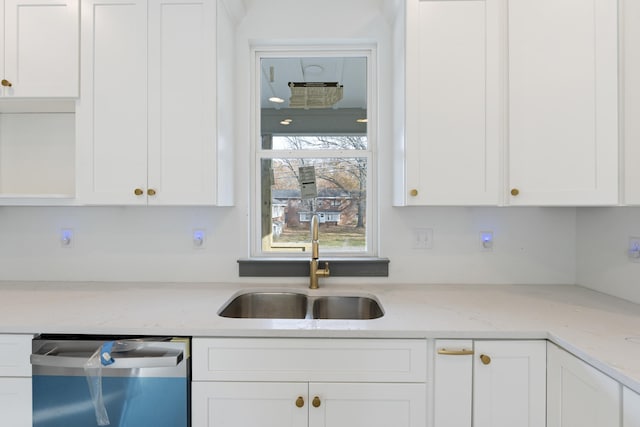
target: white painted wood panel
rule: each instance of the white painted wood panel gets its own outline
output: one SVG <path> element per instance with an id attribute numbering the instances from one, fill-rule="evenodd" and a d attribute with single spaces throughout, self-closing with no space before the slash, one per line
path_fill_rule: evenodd
<path id="1" fill-rule="evenodd" d="M 5 47 L 4 56 L 5 66 L 2 78 L 9 80 L 14 85 L 10 88 L 5 88 L 4 95 L 12 97 L 78 97 L 79 83 L 79 0 L 4 0 L 4 41 Z"/>
<path id="2" fill-rule="evenodd" d="M 216 179 L 216 81 L 216 1 L 163 0 L 149 3 L 149 117 L 148 186 L 156 191 L 156 195 L 149 198 L 149 204 L 214 204 Z"/>
<path id="3" fill-rule="evenodd" d="M 623 416 L 622 427 L 640 427 L 640 394 L 636 393 L 633 391 L 623 386 Z"/>
<path id="4" fill-rule="evenodd" d="M 624 203 L 631 205 L 640 205 L 640 151 L 640 108 L 640 3 L 636 0 L 620 0 L 621 10 L 620 14 L 622 25 L 621 33 L 622 71 L 622 93 L 623 116 L 621 133 L 624 143 L 624 184 L 625 192 Z"/>
<path id="5" fill-rule="evenodd" d="M 605 205 L 618 203 L 618 105 L 617 0 L 508 0 L 509 186 L 519 190 L 519 196 L 509 196 L 509 203 L 517 205 Z"/>
<path id="6" fill-rule="evenodd" d="M 405 200 L 408 205 L 494 205 L 498 203 L 500 171 L 499 154 L 499 79 L 498 66 L 499 28 L 497 0 L 437 1 L 412 0 L 407 2 L 406 23 L 406 123 L 405 147 L 406 177 Z"/>
<path id="7" fill-rule="evenodd" d="M 144 0 L 123 1 L 117 0 L 87 0 L 82 7 L 82 96 L 77 109 L 78 131 L 78 163 L 80 200 L 85 203 L 110 204 L 146 204 L 146 195 L 134 195 L 135 188 L 147 189 L 147 50 L 146 46 L 147 4 Z"/>
<path id="8" fill-rule="evenodd" d="M 0 377 L 31 377 L 31 366 L 29 360 L 31 352 L 31 345 L 32 335 L 0 335 Z"/>
<path id="9" fill-rule="evenodd" d="M 308 383 L 302 383 L 205 382 L 192 382 L 192 425 L 199 427 L 308 427 Z M 305 405 L 301 407 L 296 406 L 297 397 L 302 397 Z"/>
<path id="10" fill-rule="evenodd" d="M 621 385 L 617 382 L 576 357 L 548 342 L 548 364 L 547 427 L 613 427 L 620 426 L 621 420 L 620 410 L 621 404 Z"/>
<path id="11" fill-rule="evenodd" d="M 472 423 L 473 369 L 473 354 L 447 354 L 447 352 L 461 352 L 465 350 L 473 351 L 473 342 L 469 340 L 437 340 L 435 344 L 436 349 L 434 375 L 434 427 L 471 427 Z"/>
<path id="12" fill-rule="evenodd" d="M 0 378 L 0 425 L 9 427 L 32 427 L 32 396 L 31 389 L 32 387 L 31 378 Z"/>
<path id="13" fill-rule="evenodd" d="M 315 398 L 319 398 L 319 406 L 309 405 L 309 427 L 416 427 L 424 427 L 426 423 L 426 390 L 424 384 L 392 384 L 356 383 L 310 383 L 309 388 L 309 402 L 312 403 Z"/>
<path id="14" fill-rule="evenodd" d="M 426 378 L 426 341 L 418 339 L 414 340 L 336 339 L 270 339 L 194 339 L 192 343 L 193 349 L 193 377 L 197 380 L 274 381 L 315 381 L 424 382 Z"/>
<path id="15" fill-rule="evenodd" d="M 511 427 L 516 426 L 545 427 L 546 423 L 546 341 L 474 341 L 474 396 L 473 411 L 474 427 Z M 481 361 L 482 354 L 490 357 L 490 363 L 486 364 Z"/>

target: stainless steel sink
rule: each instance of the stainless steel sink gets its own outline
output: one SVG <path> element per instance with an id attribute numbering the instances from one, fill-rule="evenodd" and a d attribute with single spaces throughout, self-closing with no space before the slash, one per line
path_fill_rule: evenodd
<path id="1" fill-rule="evenodd" d="M 305 294 L 290 292 L 251 292 L 240 294 L 225 304 L 219 313 L 220 316 L 234 318 L 298 319 L 302 319 L 306 318 L 308 302 Z"/>
<path id="2" fill-rule="evenodd" d="M 309 295 L 304 293 L 281 291 L 247 291 L 232 297 L 219 311 L 220 316 L 230 318 L 277 319 L 329 319 L 368 320 L 382 317 L 384 313 L 381 306 L 376 299 L 368 296 L 358 295 Z"/>
<path id="3" fill-rule="evenodd" d="M 317 319 L 353 319 L 366 320 L 380 318 L 384 314 L 381 307 L 376 300 L 365 296 L 326 296 L 322 297 L 317 297 L 313 303 L 313 317 Z"/>

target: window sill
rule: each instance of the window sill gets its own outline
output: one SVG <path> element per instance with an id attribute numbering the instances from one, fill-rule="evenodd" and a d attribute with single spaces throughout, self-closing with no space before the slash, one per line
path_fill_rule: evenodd
<path id="1" fill-rule="evenodd" d="M 250 259 L 238 259 L 240 277 L 308 277 L 310 260 L 298 258 L 250 258 Z M 325 261 L 330 263 L 331 276 L 336 277 L 388 277 L 388 267 L 390 260 L 387 258 L 377 258 L 373 257 L 361 258 L 334 258 L 329 257 L 319 259 L 322 267 Z"/>

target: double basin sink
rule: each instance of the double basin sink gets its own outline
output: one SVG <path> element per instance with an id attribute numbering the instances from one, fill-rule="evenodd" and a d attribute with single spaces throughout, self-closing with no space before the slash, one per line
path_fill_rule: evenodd
<path id="1" fill-rule="evenodd" d="M 382 317 L 384 313 L 381 306 L 375 297 L 363 295 L 309 295 L 304 293 L 289 291 L 261 291 L 244 291 L 237 294 L 224 304 L 218 313 L 221 317 L 234 318 L 277 319 L 334 319 L 369 320 Z"/>

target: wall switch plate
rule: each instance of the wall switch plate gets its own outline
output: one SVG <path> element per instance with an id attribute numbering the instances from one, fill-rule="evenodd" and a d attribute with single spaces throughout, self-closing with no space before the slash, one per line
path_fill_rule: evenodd
<path id="1" fill-rule="evenodd" d="M 480 250 L 484 252 L 488 252 L 493 251 L 494 241 L 493 231 L 482 231 L 479 236 L 480 238 Z"/>
<path id="2" fill-rule="evenodd" d="M 73 233 L 73 229 L 69 228 L 64 228 L 60 229 L 60 246 L 63 248 L 71 248 L 73 245 L 74 238 Z"/>
<path id="3" fill-rule="evenodd" d="M 192 235 L 192 237 L 193 247 L 197 249 L 204 248 L 205 244 L 206 230 L 202 229 L 194 229 Z"/>
<path id="4" fill-rule="evenodd" d="M 628 250 L 627 252 L 629 260 L 632 262 L 640 263 L 640 237 L 629 237 Z"/>
<path id="5" fill-rule="evenodd" d="M 431 249 L 433 246 L 433 230 L 429 228 L 414 228 L 412 231 L 412 249 Z"/>

